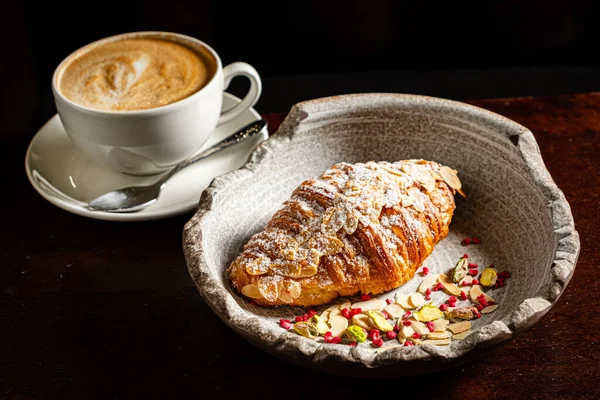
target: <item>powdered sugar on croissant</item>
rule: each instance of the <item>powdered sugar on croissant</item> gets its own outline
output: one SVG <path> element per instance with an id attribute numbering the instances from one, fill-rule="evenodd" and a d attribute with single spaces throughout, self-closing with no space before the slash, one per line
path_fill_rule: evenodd
<path id="1" fill-rule="evenodd" d="M 252 236 L 228 271 L 233 287 L 243 295 L 262 305 L 288 305 L 311 306 L 327 303 L 339 296 L 347 296 L 359 293 L 378 294 L 398 287 L 410 280 L 438 241 L 446 237 L 455 206 L 454 199 L 455 190 L 460 191 L 461 184 L 454 170 L 433 162 L 422 160 L 407 160 L 393 163 L 385 162 L 372 162 L 355 164 L 341 163 L 335 165 L 318 178 L 305 181 L 298 187 L 262 231 Z"/>

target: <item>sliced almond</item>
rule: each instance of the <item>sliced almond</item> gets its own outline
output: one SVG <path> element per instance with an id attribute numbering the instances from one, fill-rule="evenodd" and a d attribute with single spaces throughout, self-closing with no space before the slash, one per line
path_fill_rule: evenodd
<path id="1" fill-rule="evenodd" d="M 452 339 L 457 340 L 462 340 L 472 333 L 470 330 L 468 330 L 461 333 L 457 334 L 456 334 L 452 336 Z"/>
<path id="2" fill-rule="evenodd" d="M 399 304 L 395 303 L 391 303 L 384 308 L 384 310 L 391 318 L 396 319 L 401 318 L 404 313 L 404 310 Z"/>
<path id="3" fill-rule="evenodd" d="M 456 190 L 460 190 L 462 186 L 460 181 L 457 175 L 456 171 L 446 166 L 442 166 L 440 169 L 440 174 L 444 181 L 452 188 Z"/>
<path id="4" fill-rule="evenodd" d="M 371 299 L 369 300 L 355 303 L 351 305 L 351 308 L 360 308 L 363 312 L 373 310 L 382 311 L 386 305 L 386 301 L 379 299 Z"/>
<path id="5" fill-rule="evenodd" d="M 275 302 L 279 295 L 279 287 L 278 283 L 279 281 L 270 276 L 261 276 L 258 280 L 258 289 L 260 293 L 267 301 L 271 302 Z"/>
<path id="6" fill-rule="evenodd" d="M 432 274 L 426 276 L 419 286 L 418 291 L 419 293 L 423 294 L 425 293 L 427 289 L 431 289 L 436 282 L 437 280 L 437 276 L 436 276 Z"/>
<path id="7" fill-rule="evenodd" d="M 402 328 L 400 329 L 399 336 L 403 338 L 404 339 L 411 338 L 415 331 L 412 327 L 413 326 L 408 326 L 402 325 Z"/>
<path id="8" fill-rule="evenodd" d="M 326 321 L 324 322 L 328 322 L 328 319 L 329 321 L 331 311 L 336 310 L 338 310 L 339 312 L 340 307 L 339 303 L 338 305 L 331 306 L 324 311 L 323 312 L 320 316 L 322 316 L 320 317 Z"/>
<path id="9" fill-rule="evenodd" d="M 459 296 L 461 292 L 457 285 L 446 275 L 442 274 L 438 276 L 438 281 L 443 285 L 444 289 L 445 292 L 451 295 L 455 296 Z"/>
<path id="10" fill-rule="evenodd" d="M 469 295 L 471 299 L 471 301 L 477 304 L 479 304 L 478 300 L 477 299 L 480 295 L 484 294 L 481 288 L 481 286 L 477 285 L 473 285 L 470 290 L 469 293 Z"/>
<path id="11" fill-rule="evenodd" d="M 433 323 L 434 332 L 444 332 L 446 329 L 449 323 L 449 321 L 448 320 L 444 318 L 439 318 L 441 319 L 434 320 Z"/>
<path id="12" fill-rule="evenodd" d="M 424 305 L 425 304 L 425 300 L 424 296 L 420 293 L 419 294 L 418 292 L 411 295 L 410 294 L 409 300 L 408 300 L 411 305 L 412 303 L 413 308 L 418 308 Z"/>
<path id="13" fill-rule="evenodd" d="M 469 293 L 472 302 L 476 304 L 479 304 L 479 300 L 477 298 L 483 294 L 487 302 L 495 302 L 495 299 L 494 299 L 490 296 L 484 293 L 480 285 L 473 285 Z"/>
<path id="14" fill-rule="evenodd" d="M 443 332 L 433 332 L 429 333 L 427 339 L 432 340 L 439 340 L 446 339 L 450 338 L 451 334 L 445 331 Z"/>
<path id="15" fill-rule="evenodd" d="M 245 285 L 242 289 L 242 294 L 247 297 L 255 299 L 260 299 L 264 297 L 260 294 L 260 293 L 257 286 L 253 284 Z"/>
<path id="16" fill-rule="evenodd" d="M 332 335 L 337 337 L 341 337 L 342 335 L 348 327 L 348 319 L 340 315 L 337 315 L 330 318 L 329 323 L 330 327 L 331 327 L 330 331 Z"/>
<path id="17" fill-rule="evenodd" d="M 448 330 L 454 334 L 458 334 L 468 330 L 470 330 L 472 325 L 470 321 L 464 321 L 460 322 L 451 324 L 447 327 Z"/>
<path id="18" fill-rule="evenodd" d="M 412 328 L 421 335 L 428 335 L 430 332 L 426 325 L 424 323 L 417 321 L 413 319 L 409 319 L 412 323 Z"/>
<path id="19" fill-rule="evenodd" d="M 487 314 L 492 312 L 496 310 L 499 306 L 497 305 L 490 305 L 492 306 L 488 306 L 482 309 L 481 312 L 483 314 Z"/>
<path id="20" fill-rule="evenodd" d="M 410 341 L 415 345 L 419 345 L 423 342 L 419 339 L 413 338 L 414 337 L 410 337 L 406 339 Z"/>
<path id="21" fill-rule="evenodd" d="M 357 314 L 352 317 L 352 324 L 360 327 L 366 330 L 370 330 L 375 328 L 374 327 L 371 322 L 371 320 L 367 315 L 363 314 Z"/>
<path id="22" fill-rule="evenodd" d="M 398 294 L 396 297 L 396 303 L 406 310 L 410 310 L 414 309 L 414 306 L 410 303 L 409 298 L 409 296 L 404 294 Z"/>
<path id="23" fill-rule="evenodd" d="M 396 348 L 403 347 L 403 346 L 399 344 L 397 345 L 390 345 L 380 348 L 376 349 L 375 352 L 375 353 L 379 353 L 390 350 Z"/>
<path id="24" fill-rule="evenodd" d="M 460 285 L 461 287 L 464 286 L 463 283 L 469 285 L 470 285 L 473 279 L 473 277 L 469 275 L 467 275 L 461 280 Z"/>
<path id="25" fill-rule="evenodd" d="M 429 340 L 429 339 L 421 342 L 422 345 L 431 344 L 429 345 L 440 346 L 446 346 L 450 344 L 450 339 L 449 339 Z"/>
<path id="26" fill-rule="evenodd" d="M 265 258 L 256 258 L 246 264 L 245 268 L 247 273 L 251 275 L 262 275 L 267 273 L 269 269 L 269 261 Z"/>

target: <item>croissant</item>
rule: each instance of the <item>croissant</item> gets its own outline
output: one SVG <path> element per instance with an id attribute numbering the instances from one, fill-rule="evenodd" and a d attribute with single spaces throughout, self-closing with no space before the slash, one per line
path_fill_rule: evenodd
<path id="1" fill-rule="evenodd" d="M 304 181 L 276 213 L 261 232 L 253 235 L 227 271 L 233 287 L 236 291 L 262 305 L 275 306 L 279 305 L 312 306 L 328 303 L 337 297 L 359 294 L 378 294 L 398 287 L 410 280 L 432 251 L 435 244 L 447 236 L 455 205 L 454 198 L 455 191 L 461 192 L 461 184 L 455 170 L 437 163 L 423 160 L 407 160 L 395 162 L 338 163 L 318 178 Z"/>

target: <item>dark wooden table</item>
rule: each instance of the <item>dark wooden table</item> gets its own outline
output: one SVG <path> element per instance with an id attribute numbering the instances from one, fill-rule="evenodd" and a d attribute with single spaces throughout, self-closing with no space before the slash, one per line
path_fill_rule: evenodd
<path id="1" fill-rule="evenodd" d="M 15 399 L 44 398 L 149 398 L 164 397 L 231 398 L 235 393 L 242 398 L 316 398 L 353 399 L 364 392 L 372 398 L 405 395 L 414 398 L 507 399 L 600 399 L 600 226 L 600 93 L 537 98 L 520 98 L 471 101 L 476 105 L 498 112 L 530 128 L 538 141 L 548 169 L 569 200 L 583 247 L 575 275 L 558 304 L 530 331 L 479 360 L 459 368 L 427 376 L 376 382 L 322 375 L 287 364 L 253 347 L 228 329 L 204 303 L 188 275 L 181 248 L 181 231 L 191 214 L 156 222 L 120 223 L 97 221 L 69 214 L 47 203 L 28 185 L 22 165 L 26 145 L 35 132 L 16 132 L 1 143 L 5 154 L 2 165 L 8 181 L 4 189 L 0 277 L 0 398 Z M 265 114 L 273 131 L 285 115 Z M 6 196 L 8 190 L 16 190 L 16 196 Z"/>

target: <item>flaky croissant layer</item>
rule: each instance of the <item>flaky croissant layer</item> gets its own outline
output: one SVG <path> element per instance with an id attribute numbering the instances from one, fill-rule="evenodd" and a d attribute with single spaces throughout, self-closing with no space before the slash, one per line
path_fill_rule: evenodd
<path id="1" fill-rule="evenodd" d="M 454 193 L 462 187 L 454 170 L 431 161 L 419 160 L 407 160 L 395 162 L 338 163 L 318 178 L 307 180 L 298 187 L 262 231 L 252 236 L 228 271 L 234 290 L 262 305 L 284 305 L 313 306 L 327 303 L 339 296 L 348 296 L 358 294 L 378 294 L 398 287 L 410 280 L 437 243 L 446 237 L 455 206 Z"/>

